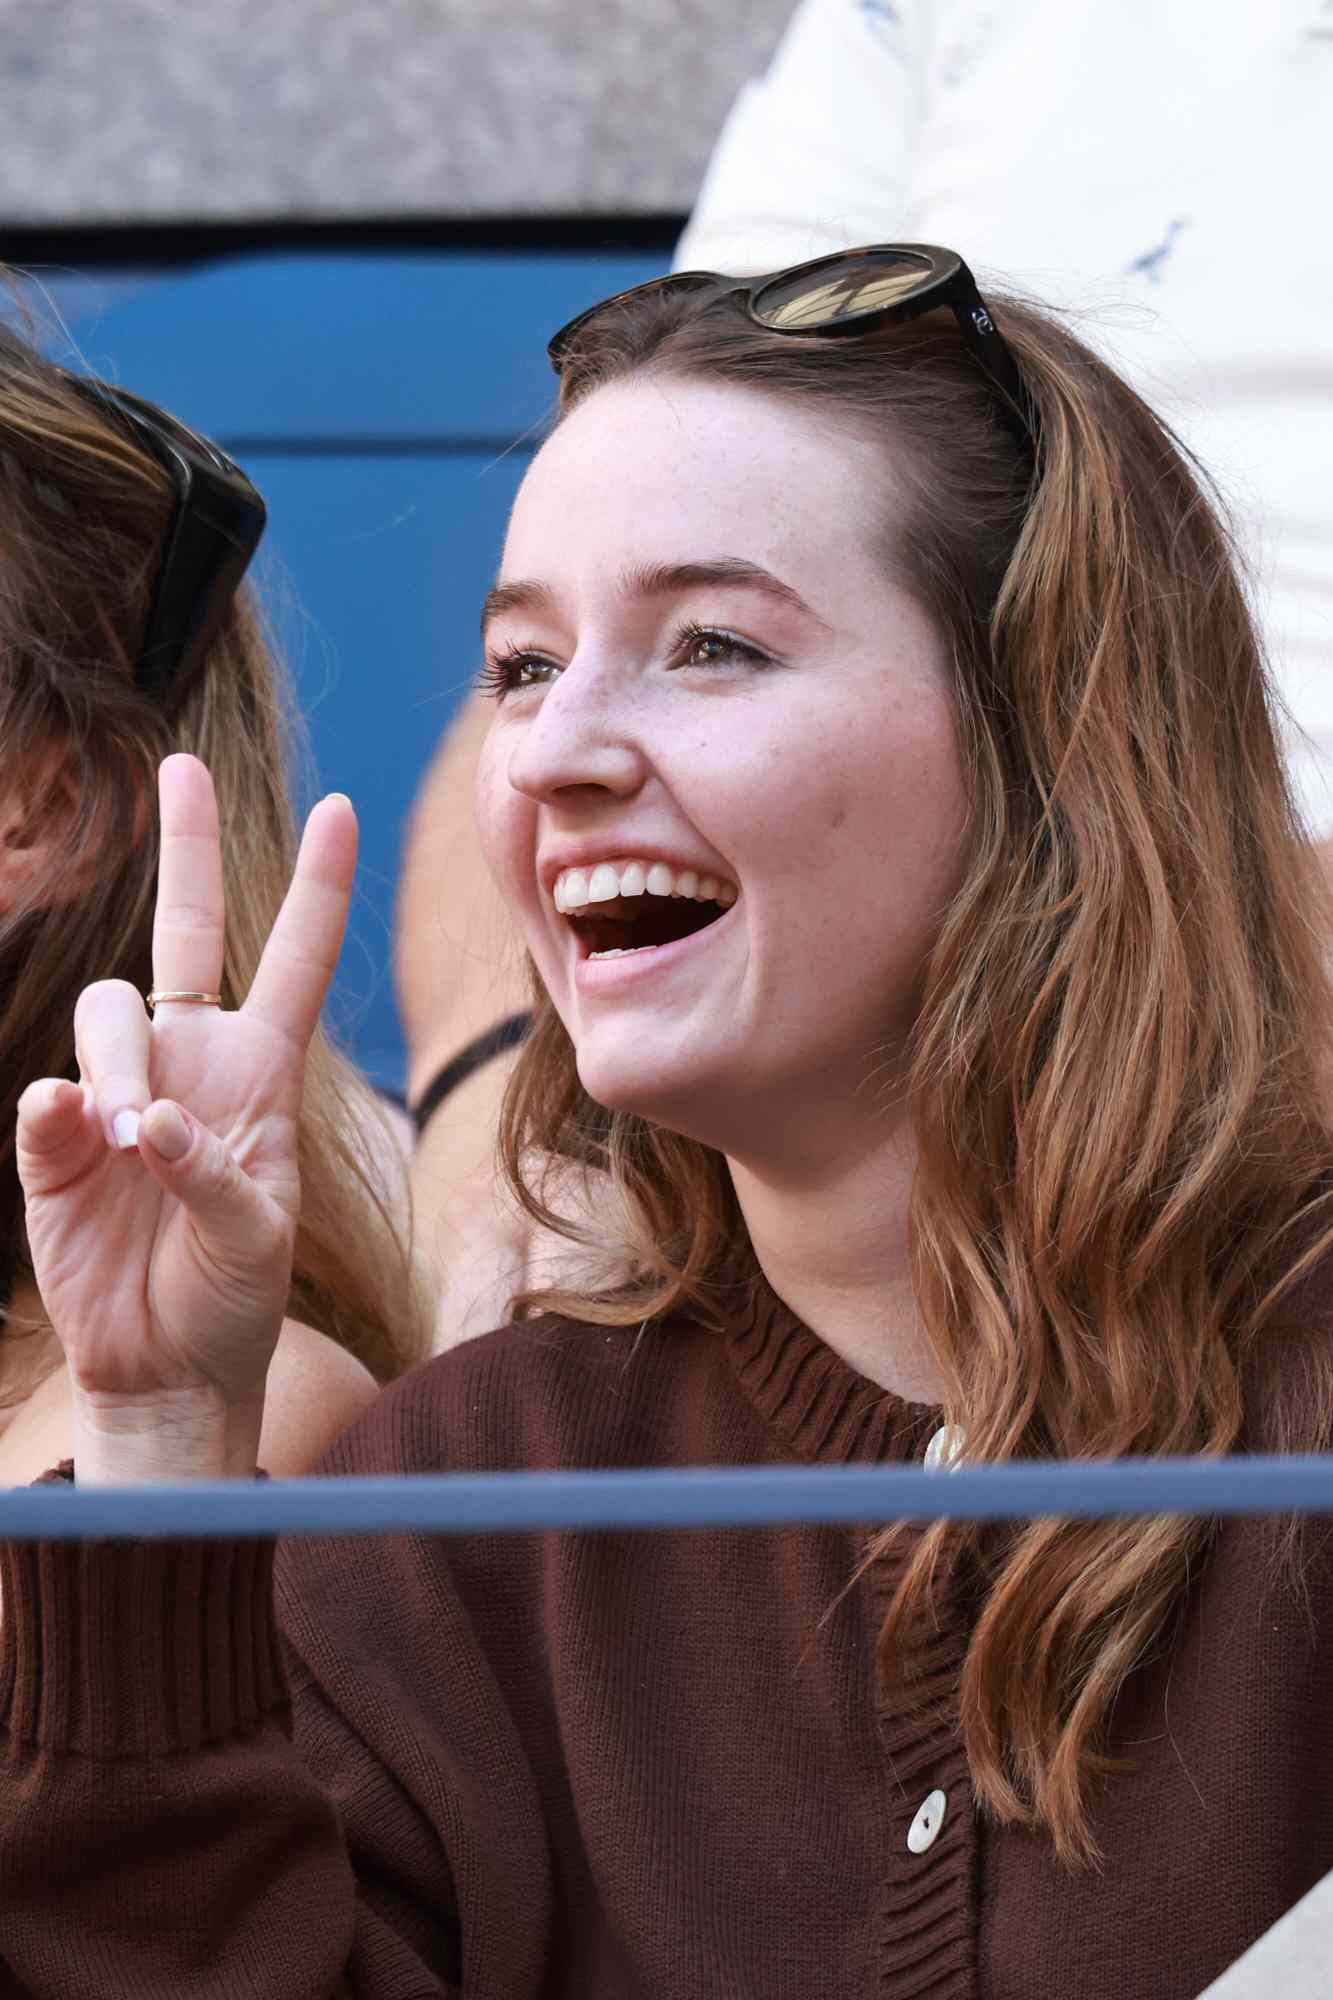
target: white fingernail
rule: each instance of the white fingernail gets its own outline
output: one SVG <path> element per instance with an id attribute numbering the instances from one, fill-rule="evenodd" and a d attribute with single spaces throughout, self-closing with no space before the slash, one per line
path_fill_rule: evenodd
<path id="1" fill-rule="evenodd" d="M 126 1109 L 115 1114 L 112 1127 L 116 1147 L 122 1150 L 136 1149 L 140 1124 L 140 1115 L 137 1111 Z"/>

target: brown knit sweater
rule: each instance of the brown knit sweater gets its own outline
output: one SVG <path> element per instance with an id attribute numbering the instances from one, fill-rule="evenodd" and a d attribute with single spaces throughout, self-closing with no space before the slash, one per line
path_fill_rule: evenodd
<path id="1" fill-rule="evenodd" d="M 1321 1549 L 1310 1559 L 1304 1604 L 1277 1579 L 1262 1524 L 1227 1526 L 1194 1588 L 1172 1650 L 1133 1680 L 1119 1710 L 1119 1736 L 1135 1767 L 1108 1780 L 1095 1814 L 1105 1871 L 1069 1874 L 1040 1837 L 994 1829 L 973 1811 L 963 1747 L 946 1713 L 965 1630 L 947 1620 L 931 1638 L 917 1692 L 946 1706 L 934 1722 L 876 1693 L 871 1647 L 890 1576 L 846 1589 L 865 1536 L 836 1528 L 295 1542 L 277 1563 L 286 1670 L 270 1612 L 269 1553 L 262 1545 L 94 1545 L 7 1551 L 0 1709 L 8 1731 L 0 1793 L 0 1993 L 54 2000 L 265 2000 L 418 2000 L 460 1992 L 486 2000 L 907 2000 L 1189 2000 L 1333 1864 L 1333 1565 Z M 922 1453 L 936 1419 L 873 1388 L 766 1295 L 728 1337 L 683 1325 L 635 1335 L 549 1322 L 511 1328 L 445 1355 L 388 1393 L 336 1448 L 326 1469 L 349 1472 L 908 1459 Z M 934 1837 L 908 1839 L 929 1794 Z"/>

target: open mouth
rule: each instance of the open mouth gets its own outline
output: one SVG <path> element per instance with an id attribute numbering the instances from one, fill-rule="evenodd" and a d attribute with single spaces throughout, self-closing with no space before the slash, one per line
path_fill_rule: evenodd
<path id="1" fill-rule="evenodd" d="M 729 883 L 688 870 L 673 871 L 666 864 L 631 862 L 619 865 L 599 864 L 589 876 L 579 870 L 566 870 L 555 884 L 555 901 L 576 935 L 580 959 L 601 959 L 652 951 L 695 935 L 718 921 L 737 900 L 737 890 Z"/>
<path id="2" fill-rule="evenodd" d="M 578 940 L 581 958 L 599 958 L 655 949 L 695 934 L 718 920 L 724 913 L 721 904 L 692 902 L 665 903 L 644 897 L 636 909 L 630 899 L 617 899 L 614 904 L 568 916 Z"/>

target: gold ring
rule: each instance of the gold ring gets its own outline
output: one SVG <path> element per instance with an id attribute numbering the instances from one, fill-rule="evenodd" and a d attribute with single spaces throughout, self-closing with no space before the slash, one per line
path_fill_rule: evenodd
<path id="1" fill-rule="evenodd" d="M 193 991 L 154 989 L 147 994 L 146 1003 L 151 1013 L 162 1002 L 185 1002 L 204 1005 L 221 1006 L 222 994 Z"/>

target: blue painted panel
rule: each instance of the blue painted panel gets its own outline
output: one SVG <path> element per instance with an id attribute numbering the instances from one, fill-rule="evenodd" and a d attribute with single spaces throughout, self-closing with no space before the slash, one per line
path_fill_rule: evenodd
<path id="1" fill-rule="evenodd" d="M 656 258 L 468 255 L 263 255 L 204 266 L 118 287 L 94 282 L 52 292 L 68 313 L 86 365 L 157 401 L 215 437 L 364 435 L 402 437 L 453 432 L 518 434 L 543 421 L 553 402 L 554 382 L 544 351 L 548 335 L 589 302 L 658 273 Z"/>
<path id="2" fill-rule="evenodd" d="M 271 536 L 258 579 L 274 617 L 308 723 L 320 788 L 347 791 L 362 818 L 362 855 L 355 911 L 334 998 L 332 1020 L 345 1042 L 378 1083 L 400 1086 L 404 1056 L 389 980 L 392 903 L 405 821 L 422 772 L 479 663 L 477 623 L 481 597 L 495 574 L 508 510 L 527 459 L 300 458 L 252 457 L 250 469 L 270 502 Z"/>
<path id="3" fill-rule="evenodd" d="M 319 789 L 345 789 L 360 808 L 363 838 L 360 891 L 331 1013 L 356 1058 L 384 1086 L 401 1087 L 405 1059 L 389 981 L 392 901 L 405 818 L 419 778 L 477 663 L 477 610 L 497 564 L 506 513 L 528 457 L 411 456 L 424 437 L 521 436 L 550 410 L 554 383 L 544 353 L 548 333 L 591 301 L 656 274 L 660 259 L 571 255 L 337 255 L 256 256 L 165 274 L 129 272 L 49 279 L 45 285 L 87 367 L 152 398 L 218 441 L 263 440 L 245 462 L 270 504 L 270 529 L 255 572 L 274 612 L 310 723 Z M 302 457 L 281 452 L 284 439 L 400 440 L 401 451 Z"/>

